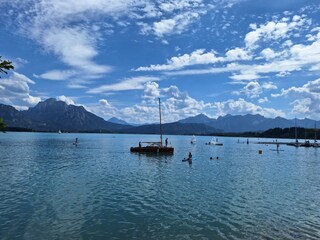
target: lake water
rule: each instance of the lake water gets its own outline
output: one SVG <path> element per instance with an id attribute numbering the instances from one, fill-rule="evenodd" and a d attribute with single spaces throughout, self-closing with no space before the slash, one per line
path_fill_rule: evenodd
<path id="1" fill-rule="evenodd" d="M 130 153 L 129 148 L 138 145 L 138 141 L 157 141 L 159 137 L 151 135 L 74 134 L 21 133 L 0 134 L 0 239 L 171 239 L 320 239 L 320 148 L 297 148 L 283 145 L 280 152 L 273 151 L 276 146 L 252 144 L 258 139 L 250 139 L 251 144 L 237 143 L 238 138 L 218 138 L 223 146 L 209 146 L 204 143 L 210 141 L 211 137 L 197 137 L 197 144 L 190 145 L 191 136 L 166 136 L 175 148 L 175 153 L 171 156 L 149 156 Z M 191 151 L 194 158 L 192 165 L 181 161 Z M 72 144 L 77 136 L 80 144 L 76 147 Z"/>

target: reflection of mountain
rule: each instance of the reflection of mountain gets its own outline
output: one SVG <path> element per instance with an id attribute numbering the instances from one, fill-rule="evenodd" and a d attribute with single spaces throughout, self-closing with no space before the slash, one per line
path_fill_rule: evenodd
<path id="1" fill-rule="evenodd" d="M 116 118 L 112 118 L 107 121 L 87 111 L 84 107 L 80 106 L 68 105 L 64 102 L 55 100 L 51 98 L 39 103 L 35 106 L 25 111 L 19 111 L 11 106 L 0 104 L 0 117 L 3 118 L 9 127 L 29 128 L 38 131 L 78 131 L 101 132 L 128 133 L 136 133 L 159 134 L 159 124 L 151 124 L 139 126 L 134 126 L 130 125 L 124 121 Z M 279 117 L 273 119 L 264 117 L 260 115 L 254 115 L 248 114 L 243 116 L 239 115 L 234 116 L 230 115 L 223 116 L 216 119 L 210 118 L 203 114 L 181 120 L 177 122 L 163 124 L 163 134 L 201 134 L 228 133 L 252 132 L 263 131 L 274 128 L 289 128 L 295 126 L 295 120 L 290 120 Z M 315 121 L 310 119 L 297 120 L 297 126 L 305 128 L 314 128 Z M 320 126 L 320 121 L 318 121 L 316 126 Z"/>

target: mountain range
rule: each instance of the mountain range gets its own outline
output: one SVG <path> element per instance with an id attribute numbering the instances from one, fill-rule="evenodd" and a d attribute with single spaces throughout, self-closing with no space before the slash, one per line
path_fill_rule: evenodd
<path id="1" fill-rule="evenodd" d="M 220 117 L 216 119 L 210 118 L 203 114 L 199 114 L 199 115 L 181 120 L 178 122 L 185 123 L 200 123 L 220 129 L 224 132 L 231 132 L 235 133 L 246 132 L 260 132 L 275 128 L 288 128 L 296 126 L 306 128 L 315 128 L 315 122 L 317 126 L 320 126 L 320 121 L 317 121 L 306 118 L 304 119 L 286 119 L 281 117 L 271 118 L 266 118 L 258 114 L 254 115 L 250 114 L 244 115 L 230 115 L 230 114 Z"/>
<path id="2" fill-rule="evenodd" d="M 15 127 L 26 128 L 38 131 L 91 131 L 104 130 L 108 132 L 117 131 L 125 127 L 124 125 L 106 121 L 90 112 L 89 112 L 82 106 L 68 105 L 62 101 L 58 101 L 54 98 L 50 98 L 43 102 L 39 102 L 35 107 L 30 107 L 28 110 L 20 111 L 11 106 L 0 104 L 0 117 L 3 118 L 6 123 L 9 127 Z"/>
<path id="3" fill-rule="evenodd" d="M 152 124 L 136 126 L 131 125 L 124 121 L 114 117 L 106 121 L 103 118 L 99 117 L 88 111 L 82 106 L 69 105 L 62 101 L 59 101 L 53 98 L 50 98 L 31 107 L 27 110 L 19 111 L 13 107 L 8 105 L 0 104 L 0 118 L 3 118 L 9 128 L 21 128 L 39 131 L 52 131 L 81 132 L 95 132 L 126 133 L 157 134 L 160 132 L 159 124 Z M 208 134 L 254 132 L 260 132 L 275 128 L 288 128 L 296 126 L 307 128 L 314 128 L 316 122 L 310 119 L 287 119 L 279 117 L 273 118 L 266 118 L 258 114 L 254 115 L 250 114 L 244 115 L 227 115 L 216 118 L 218 119 L 210 118 L 203 114 L 180 120 L 176 122 L 162 124 L 162 129 L 164 134 Z M 320 127 L 320 120 L 316 124 Z"/>

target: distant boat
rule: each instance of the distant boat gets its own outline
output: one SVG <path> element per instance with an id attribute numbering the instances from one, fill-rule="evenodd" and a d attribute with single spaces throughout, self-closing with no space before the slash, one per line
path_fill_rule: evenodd
<path id="1" fill-rule="evenodd" d="M 312 147 L 313 146 L 310 142 L 309 140 L 305 140 L 305 142 L 300 144 L 301 147 Z"/>
<path id="2" fill-rule="evenodd" d="M 219 143 L 218 140 L 219 139 L 216 139 L 212 138 L 210 142 L 206 143 L 206 145 L 222 146 L 223 146 L 223 143 Z"/>
<path id="3" fill-rule="evenodd" d="M 315 123 L 315 128 L 314 129 L 315 133 L 313 147 L 318 147 L 316 148 L 320 147 L 320 143 L 318 143 L 317 138 L 317 131 L 316 120 Z"/>
<path id="4" fill-rule="evenodd" d="M 287 145 L 290 146 L 300 147 L 301 145 L 301 143 L 299 143 L 297 135 L 297 119 L 295 119 L 295 142 L 288 143 Z"/>
<path id="5" fill-rule="evenodd" d="M 161 106 L 160 97 L 159 100 L 159 109 L 160 127 L 160 142 L 139 142 L 139 146 L 137 147 L 132 147 L 130 148 L 130 152 L 145 153 L 154 153 L 173 154 L 174 152 L 174 148 L 168 146 L 168 143 L 167 138 L 165 142 L 166 142 L 165 146 L 163 146 L 162 135 L 162 131 L 161 112 Z M 147 144 L 146 146 L 142 146 L 142 144 Z"/>
<path id="6" fill-rule="evenodd" d="M 194 134 L 191 140 L 191 144 L 195 144 L 196 142 L 196 138 Z"/>
<path id="7" fill-rule="evenodd" d="M 58 132 L 60 135 L 62 133 L 60 129 Z"/>

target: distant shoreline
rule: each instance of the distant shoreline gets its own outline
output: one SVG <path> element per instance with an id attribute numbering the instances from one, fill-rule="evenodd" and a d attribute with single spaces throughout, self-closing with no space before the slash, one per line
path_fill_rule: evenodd
<path id="1" fill-rule="evenodd" d="M 229 137 L 235 137 L 258 138 L 267 138 L 290 139 L 295 139 L 295 128 L 283 128 L 285 129 L 278 128 L 274 128 L 265 131 L 257 132 L 252 132 L 230 133 L 222 133 L 194 134 L 172 134 L 164 132 L 163 135 L 188 136 L 192 135 L 201 136 L 206 136 Z M 121 131 L 115 131 L 113 132 L 105 130 L 94 130 L 72 131 L 67 131 L 61 130 L 61 134 L 72 133 L 93 133 L 98 134 L 96 133 L 107 134 L 131 134 L 135 135 L 139 134 L 150 135 L 157 135 L 159 134 L 154 132 L 144 133 L 131 133 L 124 130 L 120 132 Z M 315 132 L 316 136 L 320 136 L 320 129 L 316 129 L 304 128 L 297 128 L 297 139 L 315 139 Z M 55 133 L 59 134 L 58 131 L 35 130 L 26 128 L 12 127 L 6 127 L 3 132 L 28 132 L 51 133 Z"/>

